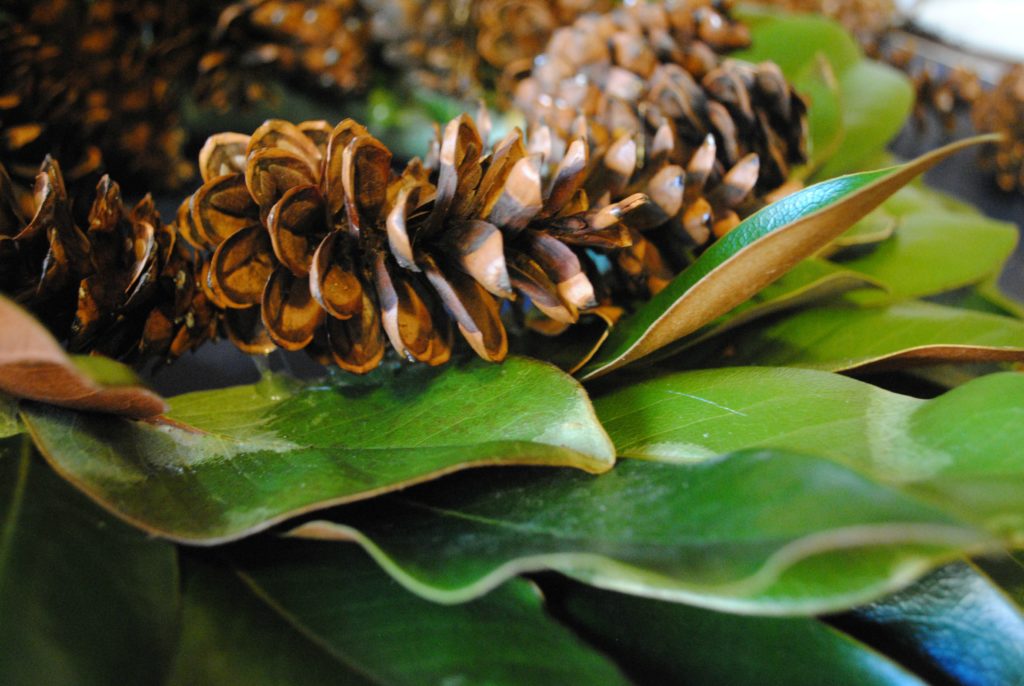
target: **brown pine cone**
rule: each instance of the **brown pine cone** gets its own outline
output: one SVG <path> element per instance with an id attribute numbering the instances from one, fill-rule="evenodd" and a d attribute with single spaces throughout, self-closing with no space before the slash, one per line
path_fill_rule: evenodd
<path id="1" fill-rule="evenodd" d="M 677 5 L 636 5 L 601 16 L 591 14 L 556 32 L 531 73 L 516 88 L 516 102 L 536 131 L 548 131 L 551 138 L 570 139 L 585 129 L 591 158 L 613 182 L 618 193 L 644 192 L 654 201 L 645 211 L 645 220 L 633 224 L 633 248 L 618 255 L 619 267 L 632 277 L 637 295 L 656 292 L 712 237 L 723 235 L 785 184 L 792 165 L 805 161 L 806 107 L 773 63 L 755 65 L 723 58 L 716 51 L 745 44 L 747 31 L 707 3 L 698 8 L 686 3 Z"/>
<path id="2" fill-rule="evenodd" d="M 214 313 L 196 286 L 191 253 L 177 240 L 173 228 L 162 223 L 149 195 L 129 211 L 124 207 L 118 185 L 104 175 L 97 186 L 85 231 L 76 224 L 59 164 L 48 156 L 40 169 L 26 214 L 9 177 L 0 166 L 0 290 L 33 311 L 72 351 L 94 350 L 116 358 L 138 360 L 154 356 L 172 358 L 198 346 L 215 333 Z"/>
<path id="3" fill-rule="evenodd" d="M 1006 192 L 1024 191 L 1024 65 L 1018 64 L 1006 72 L 994 89 L 983 93 L 977 100 L 972 113 L 974 124 L 979 131 L 1002 133 L 1006 139 L 1000 143 L 986 145 L 981 151 L 983 167 L 994 174 L 998 187 Z"/>
<path id="4" fill-rule="evenodd" d="M 199 66 L 200 78 L 195 90 L 200 101 L 224 110 L 265 100 L 269 94 L 263 82 L 274 78 L 285 78 L 300 87 L 344 93 L 362 90 L 368 84 L 369 66 L 365 50 L 368 39 L 368 23 L 356 0 L 243 0 L 228 6 L 221 12 L 213 33 L 213 47 L 203 56 Z"/>
<path id="5" fill-rule="evenodd" d="M 40 161 L 47 153 L 57 156 L 68 165 L 67 174 L 72 183 L 104 167 L 128 178 L 143 177 L 149 188 L 173 188 L 190 175 L 190 168 L 181 155 L 184 135 L 179 125 L 178 105 L 183 92 L 182 75 L 193 73 L 202 47 L 199 29 L 206 5 L 191 0 L 171 4 L 149 0 L 39 0 L 32 3 L 17 3 L 0 13 L 0 123 L 0 160 L 19 183 L 30 184 Z"/>
<path id="6" fill-rule="evenodd" d="M 225 310 L 225 333 L 247 352 L 269 352 L 275 345 L 289 350 L 306 349 L 331 358 L 344 369 L 362 374 L 378 366 L 385 352 L 385 337 L 401 358 L 442 365 L 452 351 L 451 324 L 453 320 L 472 349 L 485 360 L 500 361 L 507 353 L 508 341 L 501 315 L 502 300 L 528 301 L 547 318 L 567 324 L 577 320 L 580 310 L 597 305 L 591 274 L 598 275 L 583 248 L 613 249 L 629 244 L 627 222 L 647 207 L 646 197 L 639 195 L 593 209 L 584 186 L 595 183 L 583 141 L 573 142 L 557 164 L 529 149 L 516 130 L 489 151 L 473 120 L 465 114 L 446 126 L 433 174 L 414 158 L 399 175 L 391 170 L 392 154 L 360 125 L 349 119 L 332 128 L 324 122 L 268 121 L 251 136 L 230 133 L 212 136 L 199 155 L 205 183 L 179 209 L 178 229 L 210 262 L 204 283 L 211 301 Z"/>
<path id="7" fill-rule="evenodd" d="M 530 60 L 541 51 L 554 29 L 569 23 L 585 12 L 606 11 L 614 4 L 611 0 L 483 0 L 476 2 L 464 0 L 361 0 L 369 15 L 373 41 L 380 45 L 385 62 L 410 76 L 414 82 L 431 89 L 464 97 L 480 96 L 508 64 Z"/>

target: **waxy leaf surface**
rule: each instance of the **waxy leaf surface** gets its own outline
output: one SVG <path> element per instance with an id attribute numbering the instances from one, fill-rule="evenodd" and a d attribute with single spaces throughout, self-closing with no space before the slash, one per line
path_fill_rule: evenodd
<path id="1" fill-rule="evenodd" d="M 834 374 L 793 369 L 729 369 L 677 374 L 630 385 L 597 399 L 596 405 L 622 455 L 645 459 L 620 461 L 615 470 L 599 477 L 520 470 L 493 475 L 471 474 L 372 503 L 332 511 L 329 519 L 303 523 L 292 534 L 314 538 L 358 541 L 404 584 L 427 597 L 448 601 L 471 598 L 519 571 L 552 568 L 604 588 L 729 611 L 766 614 L 802 614 L 844 609 L 900 587 L 958 553 L 995 548 L 1024 539 L 1024 466 L 1016 447 L 1024 440 L 1024 377 L 1010 373 L 984 377 L 931 401 L 921 401 Z"/>
<path id="2" fill-rule="evenodd" d="M 841 234 L 915 177 L 965 146 L 981 141 L 984 137 L 949 145 L 901 166 L 846 176 L 820 183 L 789 196 L 759 211 L 709 247 L 694 263 L 632 315 L 619 323 L 592 362 L 582 370 L 583 378 L 597 377 L 643 357 L 697 330 L 745 301 L 807 257 Z"/>
<path id="3" fill-rule="evenodd" d="M 43 684 L 50 686 L 106 686 L 112 683 L 145 686 L 168 665 L 173 647 L 178 601 L 178 581 L 175 551 L 170 544 L 154 541 L 113 519 L 53 474 L 35 453 L 27 436 L 0 441 L 0 683 L 12 686 Z"/>
<path id="4" fill-rule="evenodd" d="M 406 368 L 352 385 L 298 385 L 273 377 L 256 384 L 174 397 L 168 418 L 146 423 L 92 416 L 36 404 L 26 405 L 22 416 L 41 450 L 58 472 L 115 514 L 157 535 L 191 543 L 211 544 L 245 536 L 301 512 L 374 496 L 467 467 L 512 464 L 572 466 L 593 472 L 609 470 L 614 461 L 614 449 L 597 420 L 584 390 L 571 378 L 550 365 L 514 357 L 497 366 L 478 361 L 441 368 Z"/>
<path id="5" fill-rule="evenodd" d="M 731 336 L 726 356 L 704 350 L 708 357 L 695 354 L 684 362 L 701 366 L 746 364 L 801 367 L 832 371 L 845 371 L 872 365 L 893 366 L 948 362 L 983 362 L 1024 360 L 1024 323 L 1008 317 L 915 301 L 908 301 L 885 307 L 861 307 L 845 304 L 816 307 L 783 316 L 764 327 L 752 327 Z"/>
<path id="6" fill-rule="evenodd" d="M 697 674 L 701 684 L 728 686 L 760 686 L 766 684 L 785 684 L 789 686 L 923 686 L 924 682 L 881 653 L 814 618 L 773 618 L 740 616 L 573 585 L 565 590 L 561 603 L 566 621 L 601 649 L 622 656 L 628 674 L 636 674 L 641 683 L 687 683 Z M 726 646 L 743 646 L 735 651 Z"/>
<path id="7" fill-rule="evenodd" d="M 251 590 L 332 657 L 381 684 L 396 685 L 443 684 L 459 680 L 465 683 L 516 686 L 523 684 L 627 684 L 613 664 L 547 615 L 539 591 L 530 583 L 516 578 L 472 603 L 448 607 L 415 597 L 389 577 L 360 548 L 301 541 L 285 541 L 272 544 L 253 544 L 248 551 L 233 557 L 237 572 Z"/>

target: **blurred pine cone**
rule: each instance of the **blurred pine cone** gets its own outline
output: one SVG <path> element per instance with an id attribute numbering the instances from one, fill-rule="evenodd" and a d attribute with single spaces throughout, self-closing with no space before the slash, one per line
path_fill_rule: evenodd
<path id="1" fill-rule="evenodd" d="M 191 0 L 171 4 L 152 0 L 39 0 L 32 3 L 20 2 L 5 8 L 0 17 L 0 123 L 0 160 L 18 181 L 30 184 L 40 159 L 50 153 L 65 161 L 72 182 L 104 167 L 126 178 L 143 177 L 150 188 L 173 188 L 190 175 L 181 150 L 185 137 L 179 125 L 178 108 L 182 92 L 181 75 L 193 73 L 202 44 L 197 30 L 206 5 Z"/>
<path id="2" fill-rule="evenodd" d="M 633 222 L 633 247 L 617 255 L 621 269 L 634 276 L 634 289 L 640 297 L 661 289 L 672 274 L 691 260 L 695 250 L 734 227 L 742 218 L 782 192 L 792 165 L 805 161 L 806 106 L 773 63 L 755 65 L 721 57 L 720 52 L 747 44 L 747 29 L 731 20 L 722 3 L 691 2 L 660 5 L 636 4 L 602 16 L 585 15 L 572 26 L 557 30 L 529 76 L 518 83 L 515 99 L 535 131 L 550 131 L 550 138 L 568 140 L 585 130 L 591 158 L 606 177 L 615 179 L 612 201 L 624 193 L 644 192 L 653 200 L 642 223 Z"/>
<path id="3" fill-rule="evenodd" d="M 289 350 L 306 349 L 352 372 L 363 373 L 377 367 L 385 352 L 385 337 L 402 358 L 440 365 L 450 358 L 453 320 L 475 353 L 494 362 L 506 357 L 508 343 L 500 303 L 522 294 L 548 319 L 566 324 L 576 321 L 580 310 L 597 305 L 594 282 L 600 275 L 583 248 L 614 249 L 628 244 L 627 222 L 646 208 L 647 199 L 640 194 L 594 209 L 583 186 L 602 183 L 592 172 L 583 141 L 571 143 L 558 165 L 529 150 L 517 130 L 487 152 L 486 137 L 465 114 L 445 127 L 433 173 L 416 158 L 399 174 L 391 171 L 392 153 L 352 119 L 331 127 L 324 122 L 269 121 L 250 136 L 229 133 L 212 136 L 199 155 L 204 183 L 180 208 L 179 232 L 210 260 L 204 283 L 211 301 L 225 309 L 224 332 L 247 352 L 268 352 L 276 345 Z"/>
<path id="4" fill-rule="evenodd" d="M 464 97 L 481 95 L 508 64 L 529 59 L 539 53 L 555 28 L 570 23 L 584 12 L 608 10 L 614 3 L 609 0 L 451 0 L 361 0 L 371 17 L 371 32 L 374 42 L 380 45 L 384 61 L 396 69 L 409 74 L 415 83 L 431 89 Z"/>
<path id="5" fill-rule="evenodd" d="M 346 93 L 361 90 L 367 85 L 369 66 L 365 50 L 368 39 L 368 23 L 356 0 L 243 0 L 225 7 L 219 16 L 212 37 L 213 46 L 202 57 L 196 93 L 200 101 L 223 110 L 267 99 L 266 81 L 283 78 L 298 86 L 329 92 Z"/>
<path id="6" fill-rule="evenodd" d="M 1006 192 L 1024 191 L 1024 65 L 1018 64 L 1007 71 L 993 89 L 982 93 L 977 100 L 972 113 L 974 124 L 978 131 L 1001 133 L 1006 139 L 1000 143 L 986 145 L 981 152 L 983 166 L 993 174 L 1000 189 Z"/>
<path id="7" fill-rule="evenodd" d="M 162 223 L 149 195 L 128 211 L 122 202 L 119 186 L 104 175 L 97 186 L 84 231 L 76 224 L 60 167 L 52 158 L 45 158 L 28 203 L 18 200 L 15 186 L 0 165 L 0 290 L 28 308 L 74 351 L 94 350 L 112 357 L 135 360 L 156 356 L 172 358 L 196 347 L 215 333 L 214 313 L 196 286 L 191 252 L 177 240 L 173 228 Z"/>

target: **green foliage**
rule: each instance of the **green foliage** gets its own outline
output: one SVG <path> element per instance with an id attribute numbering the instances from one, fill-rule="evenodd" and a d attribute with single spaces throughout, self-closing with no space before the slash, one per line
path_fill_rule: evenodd
<path id="1" fill-rule="evenodd" d="M 365 380 L 340 376 L 303 384 L 275 374 L 256 384 L 173 397 L 170 413 L 122 367 L 101 358 L 68 359 L 46 332 L 39 335 L 54 367 L 101 400 L 77 406 L 77 390 L 52 382 L 43 397 L 17 391 L 37 383 L 27 363 L 40 346 L 15 346 L 5 368 L 21 374 L 12 395 L 64 403 L 64 408 L 0 396 L 0 684 L 592 684 L 696 682 L 714 684 L 1005 684 L 1024 680 L 1024 573 L 1019 552 L 969 561 L 965 556 L 1010 550 L 1024 542 L 1024 375 L 997 372 L 1024 358 L 1024 308 L 998 291 L 996 276 L 1017 242 L 1015 229 L 909 180 L 963 146 L 947 148 L 906 164 L 865 173 L 906 118 L 912 92 L 904 77 L 863 57 L 852 39 L 830 21 L 761 14 L 753 21 L 755 46 L 739 58 L 776 60 L 810 102 L 811 160 L 798 177 L 824 180 L 755 214 L 706 251 L 662 293 L 613 328 L 595 316 L 575 340 L 555 339 L 532 350 L 570 369 L 598 350 L 584 373 L 588 388 L 549 364 L 527 359 L 382 370 Z M 377 87 L 365 104 L 377 129 L 422 132 L 454 103 Z M 896 393 L 835 373 L 904 367 L 946 391 L 929 400 Z M 90 412 L 127 410 L 144 422 Z"/>
<path id="2" fill-rule="evenodd" d="M 85 492 L 123 519 L 170 539 L 209 544 L 239 538 L 313 509 L 370 497 L 468 467 L 507 464 L 567 465 L 598 473 L 612 467 L 615 450 L 594 415 L 586 394 L 574 380 L 549 365 L 515 357 L 499 367 L 478 361 L 442 370 L 428 368 L 402 369 L 358 385 L 299 385 L 271 377 L 255 385 L 177 397 L 167 419 L 148 423 L 79 414 L 51 406 L 26 404 L 22 416 L 47 459 Z"/>

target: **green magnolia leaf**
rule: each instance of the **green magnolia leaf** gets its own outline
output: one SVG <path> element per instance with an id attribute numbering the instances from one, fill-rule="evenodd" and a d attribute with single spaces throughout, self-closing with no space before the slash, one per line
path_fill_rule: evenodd
<path id="1" fill-rule="evenodd" d="M 909 588 L 834 619 L 836 625 L 898 659 L 926 678 L 929 683 L 950 683 L 997 686 L 1024 683 L 1024 610 L 975 565 L 961 562 L 937 570 Z M 1017 583 L 1024 577 L 1019 566 L 1016 571 Z"/>
<path id="2" fill-rule="evenodd" d="M 843 122 L 844 136 L 841 144 L 817 174 L 817 178 L 824 179 L 860 169 L 900 131 L 912 109 L 915 95 L 913 86 L 905 75 L 891 66 L 870 60 L 862 60 L 839 73 L 839 88 L 843 98 Z"/>
<path id="3" fill-rule="evenodd" d="M 813 453 L 901 489 L 975 522 L 1002 536 L 1024 540 L 1024 458 L 1018 459 L 1018 448 L 1024 441 L 1024 374 L 1002 373 L 979 378 L 935 399 L 923 400 L 900 395 L 840 375 L 790 368 L 735 368 L 670 374 L 614 390 L 596 401 L 596 409 L 623 457 L 685 463 L 714 459 L 717 455 L 742 449 L 771 448 Z"/>
<path id="4" fill-rule="evenodd" d="M 172 545 L 153 541 L 109 517 L 55 476 L 34 454 L 28 437 L 0 440 L 0 647 L 0 682 L 8 686 L 150 684 L 170 660 L 176 626 L 178 584 L 175 554 Z"/>
<path id="5" fill-rule="evenodd" d="M 240 575 L 249 588 L 328 655 L 380 684 L 407 685 L 461 683 L 517 686 L 521 684 L 626 684 L 615 666 L 545 614 L 540 593 L 532 584 L 516 578 L 473 603 L 451 607 L 416 598 L 382 572 L 365 553 L 353 546 L 335 546 L 295 541 L 268 546 L 262 542 L 237 562 Z"/>
<path id="6" fill-rule="evenodd" d="M 820 53 L 803 71 L 792 85 L 808 104 L 808 161 L 800 170 L 795 170 L 791 178 L 805 179 L 823 166 L 841 147 L 845 134 L 843 119 L 843 100 L 840 83 L 830 62 Z"/>
<path id="7" fill-rule="evenodd" d="M 565 470 L 486 470 L 456 475 L 440 483 L 331 512 L 331 518 L 302 523 L 291 535 L 309 538 L 359 542 L 402 584 L 425 597 L 442 602 L 457 602 L 479 596 L 517 573 L 554 568 L 598 587 L 736 612 L 763 614 L 806 614 L 847 608 L 902 586 L 935 565 L 966 550 L 999 545 L 982 529 L 830 460 L 781 450 L 743 451 L 693 465 L 626 460 L 599 478 Z"/>
<path id="8" fill-rule="evenodd" d="M 647 355 L 697 330 L 746 300 L 808 256 L 838 236 L 916 176 L 955 152 L 982 139 L 976 138 L 939 149 L 912 162 L 893 168 L 850 175 L 821 183 L 793 194 L 757 212 L 708 248 L 697 261 L 675 278 L 669 285 L 616 327 L 594 359 L 583 371 L 584 378 L 594 378 Z"/>
<path id="9" fill-rule="evenodd" d="M 882 308 L 862 308 L 847 304 L 817 307 L 785 315 L 764 328 L 749 328 L 730 337 L 725 357 L 719 355 L 720 342 L 699 352 L 692 351 L 683 362 L 689 365 L 740 365 L 747 364 L 802 367 L 831 371 L 846 371 L 871 366 L 944 362 L 1024 361 L 1024 323 L 1005 317 L 922 302 L 909 301 Z"/>
<path id="10" fill-rule="evenodd" d="M 761 17 L 752 23 L 752 39 L 750 48 L 733 53 L 733 57 L 753 62 L 775 61 L 790 80 L 795 80 L 820 56 L 824 56 L 838 75 L 862 62 L 861 51 L 852 37 L 840 24 L 824 18 L 810 15 L 779 15 L 767 17 Z"/>
<path id="11" fill-rule="evenodd" d="M 103 357 L 71 359 L 47 330 L 25 310 L 9 299 L 0 294 L 0 391 L 16 398 L 25 398 L 90 411 L 107 412 L 142 418 L 158 415 L 166 409 L 164 401 L 156 394 L 142 387 L 133 373 L 121 364 Z"/>
<path id="12" fill-rule="evenodd" d="M 257 598 L 232 570 L 203 561 L 194 561 L 186 568 L 188 572 L 181 619 L 182 629 L 175 658 L 166 681 L 167 686 L 235 686 L 239 684 L 250 686 L 306 686 L 369 685 L 375 683 L 312 641 Z"/>
<path id="13" fill-rule="evenodd" d="M 886 685 L 922 686 L 924 682 L 879 652 L 814 618 L 772 618 L 740 616 L 610 592 L 574 584 L 563 589 L 560 615 L 598 647 L 621 660 L 628 672 L 647 683 L 679 684 L 692 682 L 696 675 L 700 684 L 731 686 L 761 686 L 765 684 L 851 686 Z"/>
<path id="14" fill-rule="evenodd" d="M 477 361 L 444 368 L 401 368 L 386 378 L 351 386 L 300 385 L 273 378 L 255 385 L 188 394 L 174 398 L 168 419 L 142 423 L 80 414 L 37 404 L 26 404 L 22 415 L 38 446 L 57 471 L 115 514 L 157 535 L 190 543 L 212 544 L 242 537 L 302 512 L 373 496 L 472 466 L 519 464 L 571 466 L 597 473 L 611 468 L 615 452 L 579 383 L 550 365 L 514 357 L 500 366 Z"/>
<path id="15" fill-rule="evenodd" d="M 1018 238 L 1017 228 L 1011 224 L 992 220 L 980 215 L 951 214 L 939 211 L 915 213 L 903 216 L 894 235 L 867 254 L 857 258 L 839 261 L 844 267 L 867 275 L 885 284 L 889 293 L 875 292 L 852 295 L 851 300 L 863 304 L 876 304 L 892 300 L 927 296 L 980 282 L 998 272 L 1015 248 Z"/>
<path id="16" fill-rule="evenodd" d="M 898 224 L 898 219 L 883 207 L 879 207 L 831 243 L 826 249 L 831 253 L 853 247 L 859 247 L 878 244 L 892 236 Z"/>
<path id="17" fill-rule="evenodd" d="M 0 439 L 8 438 L 21 432 L 22 429 L 17 414 L 18 410 L 16 400 L 0 392 Z"/>

